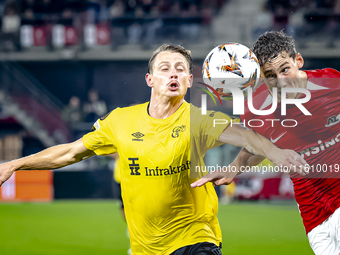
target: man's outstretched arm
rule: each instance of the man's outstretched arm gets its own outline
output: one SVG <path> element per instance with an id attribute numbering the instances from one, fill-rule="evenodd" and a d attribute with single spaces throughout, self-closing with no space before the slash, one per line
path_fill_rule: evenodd
<path id="1" fill-rule="evenodd" d="M 265 137 L 251 129 L 245 128 L 239 125 L 235 125 L 233 126 L 228 126 L 222 133 L 219 138 L 220 141 L 226 143 L 236 146 L 245 148 L 250 153 L 258 156 L 262 156 L 267 158 L 277 166 L 294 166 L 303 168 L 308 164 L 299 154 L 292 150 L 282 149 L 278 148 Z"/>
<path id="2" fill-rule="evenodd" d="M 232 127 L 230 126 L 226 128 L 220 136 L 219 140 L 225 143 L 244 148 L 230 165 L 229 171 L 218 171 L 210 172 L 199 180 L 191 184 L 192 187 L 200 187 L 208 182 L 212 182 L 217 186 L 225 184 L 227 185 L 231 183 L 235 177 L 237 175 L 241 173 L 241 166 L 255 166 L 262 162 L 266 157 L 270 160 L 277 166 L 289 166 L 290 172 L 285 173 L 292 173 L 296 168 L 296 172 L 302 175 L 308 174 L 309 169 L 305 166 L 308 166 L 307 162 L 297 153 L 293 150 L 281 149 L 277 147 L 266 138 L 252 130 L 237 125 Z M 232 171 L 232 169 L 237 169 L 237 171 Z M 292 166 L 296 167 L 291 168 Z"/>
<path id="3" fill-rule="evenodd" d="M 92 151 L 87 149 L 84 145 L 81 138 L 75 142 L 64 144 L 59 145 L 48 148 L 38 153 L 22 158 L 5 163 L 0 165 L 0 186 L 7 180 L 8 180 L 13 173 L 18 170 L 44 170 L 55 169 L 70 165 L 91 157 L 96 154 Z"/>
<path id="4" fill-rule="evenodd" d="M 215 186 L 226 185 L 227 185 L 231 184 L 234 179 L 237 175 L 242 173 L 241 168 L 243 166 L 255 166 L 262 162 L 265 158 L 261 156 L 256 156 L 252 154 L 249 153 L 246 149 L 242 149 L 238 155 L 234 160 L 229 166 L 227 171 L 216 171 L 210 172 L 206 175 L 197 181 L 191 184 L 192 187 L 198 187 L 202 186 L 208 182 L 212 182 Z"/>

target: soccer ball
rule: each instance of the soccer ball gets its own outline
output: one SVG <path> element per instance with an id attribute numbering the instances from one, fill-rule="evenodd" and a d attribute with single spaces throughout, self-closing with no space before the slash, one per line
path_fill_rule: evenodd
<path id="1" fill-rule="evenodd" d="M 203 77 L 204 82 L 210 90 L 209 86 L 215 90 L 221 99 L 226 100 L 232 100 L 233 98 L 231 91 L 225 87 L 227 85 L 237 86 L 247 96 L 247 87 L 251 86 L 253 89 L 256 88 L 260 74 L 260 67 L 257 59 L 254 53 L 244 45 L 236 43 L 226 43 L 216 47 L 210 51 L 204 61 L 202 69 Z"/>

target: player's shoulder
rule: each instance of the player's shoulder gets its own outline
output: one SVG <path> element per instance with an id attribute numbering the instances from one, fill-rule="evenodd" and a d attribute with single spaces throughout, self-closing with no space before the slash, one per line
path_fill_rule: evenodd
<path id="1" fill-rule="evenodd" d="M 118 107 L 113 110 L 109 112 L 105 115 L 101 117 L 96 121 L 95 125 L 97 125 L 101 123 L 104 124 L 110 124 L 117 122 L 117 120 L 126 120 L 127 118 L 131 118 L 135 119 L 137 115 L 138 116 L 141 116 L 142 109 L 147 108 L 148 101 L 147 103 L 130 106 L 126 107 L 121 107 L 123 108 Z"/>
<path id="2" fill-rule="evenodd" d="M 150 102 L 145 102 L 147 103 L 138 104 L 130 106 L 124 107 L 118 107 L 111 112 L 112 114 L 110 115 L 120 116 L 124 116 L 126 117 L 131 116 L 134 114 L 139 114 L 140 116 L 140 112 L 144 110 L 144 109 L 146 110 L 149 103 Z"/>
<path id="3" fill-rule="evenodd" d="M 202 110 L 201 108 L 194 105 L 190 103 L 189 105 L 190 109 L 190 117 L 193 121 L 196 117 L 203 117 L 206 115 L 202 114 Z M 207 115 L 208 114 L 212 111 L 207 111 Z"/>
<path id="4" fill-rule="evenodd" d="M 326 68 L 324 69 L 308 70 L 304 71 L 307 73 L 308 81 L 317 85 L 328 88 L 329 89 L 338 90 L 339 85 L 340 72 L 334 69 L 330 68 Z"/>
<path id="5" fill-rule="evenodd" d="M 229 120 L 231 119 L 235 119 L 235 117 L 228 115 L 228 114 L 221 111 L 207 110 L 205 115 L 202 113 L 202 109 L 198 107 L 191 104 L 190 105 L 190 117 L 191 121 L 202 121 L 203 119 L 216 118 L 221 119 L 225 119 Z"/>
<path id="6" fill-rule="evenodd" d="M 305 70 L 304 70 L 307 74 L 309 79 L 310 78 L 340 78 L 340 72 L 332 68 L 325 68 L 323 69 Z"/>
<path id="7" fill-rule="evenodd" d="M 200 112 L 201 112 L 201 108 L 198 107 L 190 103 L 191 104 L 188 103 L 190 111 L 190 114 L 196 114 Z"/>
<path id="8" fill-rule="evenodd" d="M 125 107 L 117 108 L 118 109 L 120 110 L 118 111 L 122 111 L 126 112 L 128 111 L 132 112 L 137 110 L 141 110 L 142 109 L 147 108 L 147 107 L 149 103 L 150 102 L 146 102 L 141 104 L 136 104 Z"/>

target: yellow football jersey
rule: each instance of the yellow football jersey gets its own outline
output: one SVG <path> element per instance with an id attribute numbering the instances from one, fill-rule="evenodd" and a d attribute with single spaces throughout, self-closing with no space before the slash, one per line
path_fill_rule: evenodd
<path id="1" fill-rule="evenodd" d="M 208 111 L 207 115 L 201 115 L 201 110 L 189 104 L 185 101 L 173 115 L 165 119 L 155 119 L 148 115 L 148 103 L 124 108 L 118 108 L 111 112 L 107 117 L 99 119 L 94 125 L 94 131 L 87 134 L 83 137 L 83 144 L 98 155 L 105 155 L 118 152 L 120 157 L 122 195 L 130 237 L 132 254 L 169 254 L 181 247 L 201 242 L 211 242 L 218 246 L 222 240 L 220 227 L 216 216 L 218 209 L 218 199 L 211 183 L 199 188 L 191 188 L 190 184 L 198 178 L 190 179 L 190 172 L 195 165 L 204 166 L 203 157 L 208 149 L 221 145 L 218 138 L 228 124 L 213 126 L 213 118 L 230 120 L 230 117 L 222 113 Z M 194 158 L 195 162 L 190 161 Z"/>
<path id="2" fill-rule="evenodd" d="M 121 182 L 121 169 L 119 161 L 120 162 L 119 156 L 115 161 L 114 166 L 114 180 L 118 183 L 120 184 Z"/>

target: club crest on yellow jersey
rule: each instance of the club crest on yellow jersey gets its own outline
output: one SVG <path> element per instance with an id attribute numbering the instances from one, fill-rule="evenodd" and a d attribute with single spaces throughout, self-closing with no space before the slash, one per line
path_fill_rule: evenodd
<path id="1" fill-rule="evenodd" d="M 180 132 L 184 132 L 186 130 L 186 126 L 184 125 L 180 126 L 178 126 L 174 128 L 172 133 L 172 137 L 175 138 L 179 137 L 180 133 Z"/>

